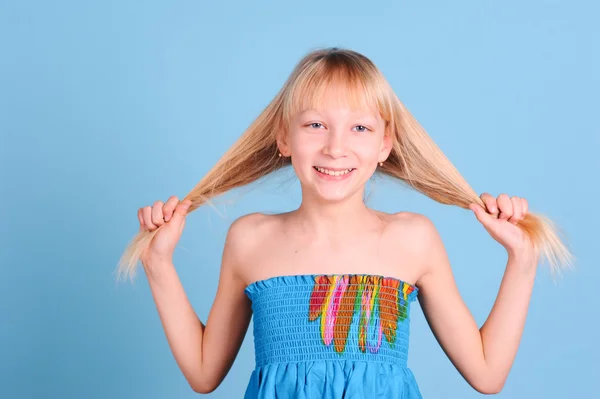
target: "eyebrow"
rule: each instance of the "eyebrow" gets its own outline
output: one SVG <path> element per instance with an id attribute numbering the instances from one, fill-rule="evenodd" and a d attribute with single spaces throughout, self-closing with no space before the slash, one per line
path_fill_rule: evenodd
<path id="1" fill-rule="evenodd" d="M 351 112 L 350 116 L 351 118 L 362 119 L 368 119 L 376 123 L 377 119 L 378 118 L 371 113 L 365 112 Z M 304 117 L 307 114 L 312 112 L 324 117 L 325 115 L 320 112 L 316 109 L 308 109 L 301 112 L 300 115 Z"/>

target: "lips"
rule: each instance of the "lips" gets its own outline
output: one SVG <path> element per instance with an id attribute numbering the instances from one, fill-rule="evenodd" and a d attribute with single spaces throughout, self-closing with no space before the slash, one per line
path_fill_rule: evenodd
<path id="1" fill-rule="evenodd" d="M 313 168 L 322 174 L 334 177 L 341 176 L 343 176 L 355 170 L 355 168 L 348 168 L 344 169 L 338 168 L 327 168 L 316 166 Z"/>

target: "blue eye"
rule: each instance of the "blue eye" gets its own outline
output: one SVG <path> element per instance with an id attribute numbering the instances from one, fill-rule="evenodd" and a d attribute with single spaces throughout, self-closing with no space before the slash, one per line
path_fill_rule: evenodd
<path id="1" fill-rule="evenodd" d="M 369 131 L 369 129 L 362 125 L 357 125 L 356 128 L 361 128 L 364 130 L 359 130 L 357 131 L 361 132 Z"/>
<path id="2" fill-rule="evenodd" d="M 323 126 L 321 123 L 315 122 L 316 123 L 311 123 L 308 125 L 312 127 L 315 128 L 315 124 L 316 125 Z M 320 128 L 318 127 L 317 127 L 316 128 Z"/>

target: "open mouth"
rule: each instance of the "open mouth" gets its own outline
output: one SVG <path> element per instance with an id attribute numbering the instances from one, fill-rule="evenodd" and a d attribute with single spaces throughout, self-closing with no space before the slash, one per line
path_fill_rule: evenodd
<path id="1" fill-rule="evenodd" d="M 339 169 L 330 169 L 316 166 L 312 167 L 321 175 L 329 177 L 342 177 L 347 175 L 354 171 L 357 168 Z"/>

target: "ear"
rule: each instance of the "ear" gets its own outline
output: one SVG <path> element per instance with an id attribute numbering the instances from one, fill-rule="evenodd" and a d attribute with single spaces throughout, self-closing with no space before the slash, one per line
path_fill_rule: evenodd
<path id="1" fill-rule="evenodd" d="M 276 135 L 276 137 L 277 145 L 282 156 L 288 157 L 291 156 L 291 150 L 289 144 L 289 138 L 288 133 L 284 129 L 280 129 Z"/>
<path id="2" fill-rule="evenodd" d="M 393 144 L 393 140 L 390 134 L 386 131 L 386 132 L 383 137 L 382 143 L 380 151 L 380 160 L 381 162 L 385 161 L 388 157 L 392 149 Z"/>

